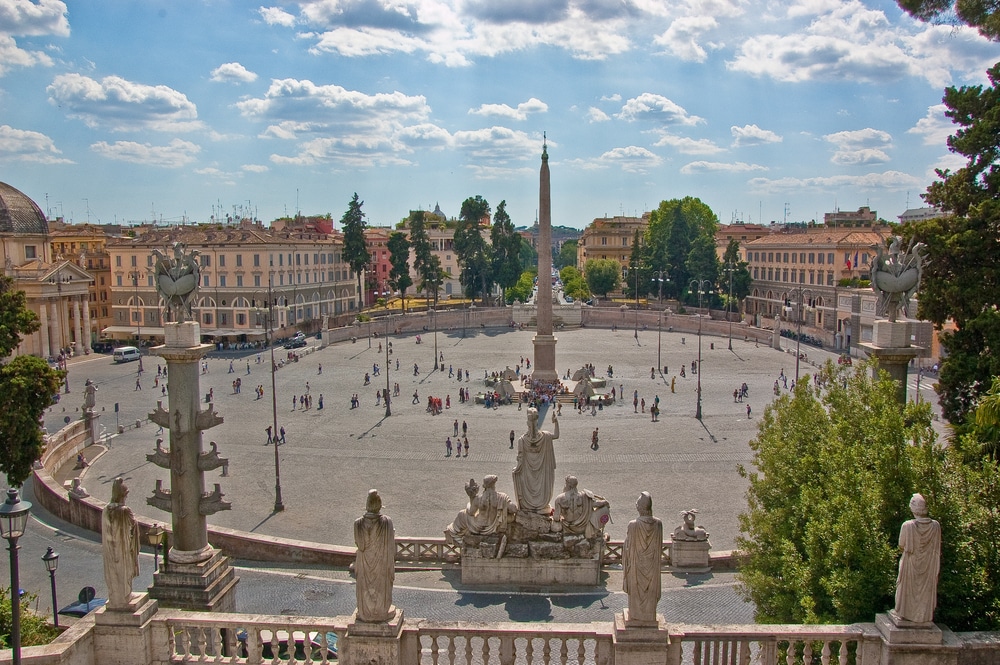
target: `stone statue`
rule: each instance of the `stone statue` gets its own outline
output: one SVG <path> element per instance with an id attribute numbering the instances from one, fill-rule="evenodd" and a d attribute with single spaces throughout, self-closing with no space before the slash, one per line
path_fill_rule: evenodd
<path id="1" fill-rule="evenodd" d="M 84 393 L 85 391 L 83 411 L 92 413 L 96 405 L 96 397 L 97 387 L 94 383 L 93 380 L 88 378 L 85 383 Z"/>
<path id="2" fill-rule="evenodd" d="M 871 284 L 873 289 L 879 296 L 879 305 L 885 308 L 887 318 L 891 322 L 895 322 L 901 309 L 906 315 L 910 298 L 918 289 L 922 273 L 923 250 L 927 246 L 912 239 L 905 253 L 900 252 L 900 238 L 892 235 L 889 239 L 889 250 L 886 254 L 884 246 L 880 244 L 875 247 L 875 258 L 871 266 Z"/>
<path id="3" fill-rule="evenodd" d="M 465 486 L 465 491 L 469 498 L 466 508 L 458 514 L 451 524 L 445 528 L 444 533 L 446 540 L 450 543 L 461 542 L 466 534 L 476 534 L 480 531 L 477 516 L 479 504 L 479 486 L 473 478 Z"/>
<path id="4" fill-rule="evenodd" d="M 652 500 L 649 492 L 642 492 L 637 501 L 636 506 L 639 516 L 628 524 L 623 553 L 624 590 L 628 596 L 628 622 L 656 624 L 656 609 L 661 593 L 661 565 L 663 538 L 663 528 L 660 520 L 652 516 Z"/>
<path id="5" fill-rule="evenodd" d="M 551 511 L 550 503 L 553 493 L 556 465 L 553 445 L 553 441 L 559 437 L 559 426 L 554 409 L 552 420 L 554 427 L 552 433 L 538 428 L 538 409 L 528 408 L 528 432 L 521 436 L 518 442 L 516 465 L 513 471 L 513 478 L 518 509 L 525 511 L 548 515 Z"/>
<path id="6" fill-rule="evenodd" d="M 690 509 L 681 512 L 683 523 L 674 529 L 672 536 L 672 541 L 705 541 L 709 539 L 709 534 L 703 527 L 696 527 L 695 520 L 698 511 L 694 509 Z"/>
<path id="7" fill-rule="evenodd" d="M 395 609 L 392 605 L 392 594 L 395 564 L 395 543 L 393 523 L 389 517 L 380 514 L 382 502 L 377 490 L 370 489 L 367 497 L 365 514 L 354 522 L 354 530 L 357 552 L 355 562 L 357 616 L 359 621 L 373 623 L 386 622 L 395 615 Z"/>
<path id="8" fill-rule="evenodd" d="M 554 500 L 553 531 L 561 531 L 566 534 L 583 535 L 589 539 L 602 532 L 606 523 L 610 521 L 609 501 L 585 489 L 578 490 L 578 479 L 570 474 L 565 480 L 564 491 Z"/>
<path id="9" fill-rule="evenodd" d="M 104 508 L 102 518 L 102 545 L 105 581 L 108 589 L 108 601 L 107 605 L 109 609 L 128 609 L 132 595 L 132 582 L 139 572 L 138 559 L 140 544 L 138 524 L 131 509 L 125 505 L 128 489 L 122 477 L 118 477 L 113 482 L 110 502 Z"/>
<path id="10" fill-rule="evenodd" d="M 517 511 L 514 503 L 506 493 L 497 491 L 495 485 L 499 477 L 491 474 L 483 478 L 483 492 L 478 501 L 478 511 L 477 518 L 479 533 L 483 535 L 498 534 L 504 534 L 512 521 L 512 517 Z"/>
<path id="11" fill-rule="evenodd" d="M 185 244 L 176 241 L 173 245 L 173 258 L 156 249 L 152 252 L 157 259 L 154 265 L 154 282 L 156 290 L 165 303 L 175 322 L 183 322 L 193 316 L 192 309 L 200 283 L 200 269 L 198 261 L 199 252 L 195 250 L 185 254 Z"/>
<path id="12" fill-rule="evenodd" d="M 900 529 L 899 546 L 902 552 L 899 564 L 894 612 L 898 618 L 917 623 L 932 622 L 936 605 L 938 576 L 940 564 L 941 542 L 941 530 L 939 522 L 928 517 L 926 502 L 922 494 L 913 494 L 909 506 L 914 518 L 904 523 Z"/>

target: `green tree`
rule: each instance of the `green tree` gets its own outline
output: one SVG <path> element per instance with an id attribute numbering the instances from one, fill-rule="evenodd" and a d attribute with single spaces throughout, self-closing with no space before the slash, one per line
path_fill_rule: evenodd
<path id="1" fill-rule="evenodd" d="M 504 199 L 498 205 L 495 212 L 491 232 L 492 258 L 492 276 L 501 289 L 501 294 L 506 302 L 506 296 L 505 291 L 516 284 L 522 272 L 520 256 L 522 237 L 517 232 L 506 210 L 506 203 Z"/>
<path id="2" fill-rule="evenodd" d="M 529 241 L 522 236 L 519 251 L 520 264 L 523 270 L 535 270 L 537 273 L 538 260 L 538 256 L 537 252 Z"/>
<path id="3" fill-rule="evenodd" d="M 663 294 L 668 297 L 679 298 L 685 294 L 690 280 L 699 276 L 690 272 L 688 264 L 690 254 L 696 239 L 700 237 L 711 239 L 714 247 L 714 239 L 718 226 L 718 218 L 709 206 L 695 196 L 662 201 L 656 209 L 651 212 L 646 237 L 647 253 L 650 269 L 658 273 L 664 270 L 670 281 L 663 284 Z"/>
<path id="4" fill-rule="evenodd" d="M 732 237 L 722 258 L 723 271 L 720 276 L 719 287 L 719 293 L 725 293 L 728 300 L 731 286 L 733 302 L 726 305 L 731 307 L 738 312 L 742 311 L 741 303 L 750 293 L 752 281 L 748 262 L 742 260 L 739 241 Z"/>
<path id="5" fill-rule="evenodd" d="M 30 593 L 25 593 L 20 599 L 20 634 L 22 646 L 39 646 L 51 643 L 59 634 L 59 630 L 48 624 L 46 618 L 35 613 L 30 607 L 37 602 L 37 595 Z M 0 648 L 11 649 L 12 615 L 11 593 L 9 588 L 0 588 Z"/>
<path id="6" fill-rule="evenodd" d="M 895 397 L 895 384 L 883 373 L 873 380 L 867 362 L 851 370 L 829 364 L 821 371 L 822 389 L 806 378 L 798 383 L 792 395 L 784 395 L 765 408 L 756 438 L 749 443 L 754 453 L 754 471 L 739 470 L 750 482 L 747 494 L 747 511 L 740 516 L 739 546 L 749 557 L 738 575 L 744 596 L 755 603 L 758 622 L 771 623 L 846 623 L 871 620 L 875 613 L 891 607 L 896 567 L 896 539 L 914 484 L 911 444 L 933 440 L 927 406 L 909 405 L 901 412 Z"/>
<path id="7" fill-rule="evenodd" d="M 362 210 L 363 203 L 355 192 L 347 210 L 340 220 L 344 236 L 343 258 L 357 277 L 358 283 L 359 310 L 364 307 L 362 281 L 364 268 L 370 263 L 371 259 L 365 240 L 364 231 L 367 225 L 365 221 L 365 215 Z"/>
<path id="8" fill-rule="evenodd" d="M 561 245 L 555 264 L 558 269 L 570 266 L 577 267 L 578 240 L 567 240 Z"/>
<path id="9" fill-rule="evenodd" d="M 435 262 L 436 257 L 433 253 L 432 246 L 426 228 L 425 211 L 410 211 L 407 223 L 409 230 L 409 241 L 414 253 L 414 269 L 417 275 L 417 289 L 425 293 L 425 298 L 429 299 L 433 288 L 435 305 L 437 300 L 437 290 L 440 286 L 440 282 L 435 283 L 440 272 L 440 261 Z"/>
<path id="10" fill-rule="evenodd" d="M 410 243 L 405 234 L 395 230 L 390 235 L 387 245 L 390 255 L 390 262 L 389 283 L 392 289 L 399 292 L 402 304 L 402 311 L 405 312 L 406 302 L 406 291 L 413 283 L 410 273 L 409 257 L 410 253 Z"/>
<path id="11" fill-rule="evenodd" d="M 714 239 L 699 234 L 691 244 L 691 248 L 688 255 L 686 265 L 686 271 L 693 279 L 707 280 L 714 286 L 719 281 L 719 261 L 715 249 Z M 716 300 L 715 294 L 703 299 L 707 307 Z M 697 302 L 697 296 L 688 296 L 692 298 L 689 302 Z"/>
<path id="12" fill-rule="evenodd" d="M 478 195 L 468 198 L 463 202 L 454 236 L 454 246 L 457 260 L 461 268 L 460 279 L 466 296 L 473 299 L 480 294 L 484 305 L 489 289 L 493 282 L 492 271 L 492 250 L 483 237 L 480 223 L 490 215 L 490 206 L 486 200 Z"/>
<path id="13" fill-rule="evenodd" d="M 0 457 L 0 471 L 6 474 L 9 485 L 20 486 L 30 475 L 33 463 L 39 459 L 43 451 L 41 417 L 52 402 L 53 395 L 58 393 L 63 372 L 51 369 L 45 360 L 35 356 L 25 355 L 11 356 L 24 336 L 35 332 L 39 327 L 37 316 L 28 308 L 25 293 L 15 289 L 12 279 L 0 275 L 0 358 L 9 359 L 0 363 Z"/>
<path id="14" fill-rule="evenodd" d="M 994 41 L 1000 40 L 1000 7 L 995 0 L 896 0 L 899 7 L 918 20 L 936 22 L 950 22 L 958 21 L 977 29 L 982 36 Z"/>
<path id="15" fill-rule="evenodd" d="M 985 88 L 981 85 L 945 89 L 946 114 L 960 127 L 948 140 L 949 149 L 968 159 L 966 166 L 955 171 L 938 170 L 940 180 L 931 184 L 923 198 L 951 215 L 902 227 L 901 232 L 907 242 L 912 236 L 926 244 L 927 257 L 919 294 L 918 317 L 932 322 L 940 329 L 951 320 L 957 330 L 940 334 L 940 341 L 946 351 L 937 386 L 944 415 L 955 426 L 962 427 L 982 393 L 991 385 L 993 376 L 1000 374 L 1000 356 L 994 352 L 1000 345 L 1000 182 L 1000 169 L 996 164 L 1000 146 L 1000 67 L 998 63 L 987 72 L 991 85 Z"/>
<path id="16" fill-rule="evenodd" d="M 528 302 L 532 296 L 534 285 L 534 278 L 538 270 L 525 270 L 520 276 L 516 284 L 511 288 L 506 291 L 505 296 L 507 304 L 512 304 L 516 301 L 523 303 Z"/>
<path id="17" fill-rule="evenodd" d="M 564 294 L 577 300 L 586 300 L 590 298 L 591 294 L 586 282 L 579 270 L 574 266 L 567 266 L 560 270 L 560 278 L 563 284 Z"/>
<path id="18" fill-rule="evenodd" d="M 612 259 L 587 259 L 584 273 L 587 285 L 592 293 L 606 298 L 608 293 L 618 288 L 621 268 L 618 262 Z"/>

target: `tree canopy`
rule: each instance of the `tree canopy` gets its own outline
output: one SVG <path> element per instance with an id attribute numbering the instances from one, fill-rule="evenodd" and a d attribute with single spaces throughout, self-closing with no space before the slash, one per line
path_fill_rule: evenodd
<path id="1" fill-rule="evenodd" d="M 735 238 L 731 238 L 722 259 L 723 270 L 720 275 L 719 288 L 719 293 L 725 293 L 728 299 L 731 285 L 733 302 L 728 304 L 739 311 L 739 304 L 749 295 L 752 283 L 752 279 L 749 269 L 749 263 L 741 259 L 740 242 Z"/>
<path id="2" fill-rule="evenodd" d="M 708 205 L 693 196 L 680 199 L 664 200 L 651 213 L 645 241 L 644 258 L 650 270 L 658 274 L 662 270 L 669 280 L 663 282 L 663 296 L 675 298 L 685 297 L 691 278 L 715 280 L 718 271 L 718 260 L 709 255 L 707 249 L 710 244 L 714 256 L 714 238 L 719 225 L 717 217 Z"/>
<path id="3" fill-rule="evenodd" d="M 492 250 L 483 237 L 480 223 L 490 215 L 490 207 L 487 201 L 480 196 L 468 197 L 462 204 L 457 227 L 454 236 L 454 246 L 456 257 L 461 268 L 460 278 L 466 297 L 473 298 L 480 294 L 484 304 L 490 287 L 493 283 L 492 260 Z"/>
<path id="4" fill-rule="evenodd" d="M 10 486 L 20 486 L 30 475 L 33 463 L 40 458 L 43 451 L 43 436 L 41 428 L 41 417 L 52 402 L 53 395 L 58 393 L 63 372 L 52 369 L 44 359 L 35 356 L 21 355 L 9 358 L 25 335 L 35 332 L 40 326 L 37 316 L 28 308 L 24 292 L 15 290 L 13 279 L 0 275 L 0 358 L 10 359 L 0 364 L 0 470 L 7 475 Z"/>
<path id="5" fill-rule="evenodd" d="M 520 257 L 522 238 L 517 232 L 506 210 L 506 203 L 504 199 L 498 205 L 494 214 L 491 232 L 492 264 L 491 269 L 494 280 L 501 289 L 504 296 L 506 289 L 513 287 L 519 279 L 522 271 Z"/>
<path id="6" fill-rule="evenodd" d="M 362 210 L 363 203 L 355 192 L 346 211 L 340 220 L 344 236 L 343 259 L 357 276 L 358 284 L 359 308 L 363 307 L 363 291 L 362 279 L 364 267 L 372 261 L 365 240 L 364 231 L 366 227 L 365 216 Z"/>
<path id="7" fill-rule="evenodd" d="M 405 297 L 406 291 L 413 283 L 410 273 L 409 257 L 410 243 L 405 234 L 395 231 L 390 234 L 387 244 L 391 266 L 389 274 L 389 283 L 392 289 L 399 292 L 402 303 L 402 311 L 405 311 L 406 302 Z"/>
<path id="8" fill-rule="evenodd" d="M 558 270 L 568 266 L 577 267 L 578 240 L 567 240 L 561 246 L 554 265 Z"/>
<path id="9" fill-rule="evenodd" d="M 896 0 L 899 7 L 915 18 L 923 21 L 953 23 L 957 21 L 977 29 L 982 36 L 994 41 L 1000 40 L 1000 7 L 995 0 Z"/>
<path id="10" fill-rule="evenodd" d="M 618 286 L 621 275 L 619 263 L 613 259 L 587 259 L 585 266 L 585 277 L 587 285 L 592 293 L 605 297 L 611 291 L 615 290 Z"/>

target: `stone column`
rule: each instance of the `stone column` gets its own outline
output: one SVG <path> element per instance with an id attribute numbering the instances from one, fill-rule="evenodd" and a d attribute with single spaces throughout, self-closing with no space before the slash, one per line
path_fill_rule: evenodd
<path id="1" fill-rule="evenodd" d="M 231 507 L 222 497 L 220 485 L 216 484 L 212 493 L 205 493 L 204 472 L 226 463 L 215 452 L 202 452 L 202 431 L 224 422 L 210 403 L 205 411 L 200 410 L 200 360 L 214 346 L 200 343 L 200 327 L 196 322 L 169 323 L 164 326 L 165 344 L 150 350 L 166 360 L 170 387 L 168 408 L 164 409 L 161 401 L 150 415 L 152 422 L 169 429 L 170 451 L 158 450 L 146 458 L 161 468 L 170 468 L 170 489 L 164 489 L 160 481 L 146 503 L 171 513 L 171 545 L 164 559 L 164 566 L 155 575 L 150 595 L 166 607 L 226 612 L 235 610 L 235 587 L 238 581 L 227 557 L 208 543 L 207 516 Z"/>
<path id="2" fill-rule="evenodd" d="M 62 334 L 60 335 L 61 345 L 64 336 L 67 349 L 68 349 L 72 346 L 70 338 L 69 313 L 68 303 L 65 297 L 60 297 L 58 302 L 59 314 L 59 326 Z"/>
<path id="3" fill-rule="evenodd" d="M 873 368 L 873 375 L 880 369 L 886 370 L 897 384 L 897 400 L 901 406 L 905 405 L 907 398 L 908 365 L 911 360 L 922 352 L 923 348 L 910 346 L 909 324 L 904 321 L 894 321 L 879 320 L 874 323 L 873 342 L 857 344 L 869 355 L 878 359 L 878 365 Z"/>
<path id="4" fill-rule="evenodd" d="M 75 341 L 74 344 L 75 353 L 78 355 L 83 352 L 84 346 L 82 339 L 82 325 L 81 316 L 80 295 L 74 298 L 73 304 Z"/>
<path id="5" fill-rule="evenodd" d="M 90 313 L 89 300 L 89 294 L 83 302 L 83 320 L 84 336 L 83 340 L 84 348 L 84 352 L 88 353 L 92 351 L 92 332 L 91 328 L 92 324 Z"/>
<path id="6" fill-rule="evenodd" d="M 542 163 L 540 169 L 539 208 L 538 259 L 538 283 L 536 304 L 537 331 L 533 340 L 534 362 L 531 375 L 533 379 L 553 382 L 558 380 L 555 355 L 556 339 L 553 334 L 551 272 L 552 272 L 551 241 L 551 209 L 550 176 L 548 163 L 547 146 L 543 143 Z"/>
<path id="7" fill-rule="evenodd" d="M 626 608 L 622 613 L 614 615 L 613 639 L 615 659 L 615 665 L 662 665 L 669 662 L 681 663 L 680 640 L 670 642 L 667 626 L 662 615 L 656 614 L 656 625 L 632 626 Z"/>
<path id="8" fill-rule="evenodd" d="M 58 348 L 60 353 L 62 352 L 62 330 L 60 324 L 58 301 L 54 300 L 50 302 L 51 344 L 52 346 Z M 52 355 L 59 355 L 57 353 Z"/>
<path id="9" fill-rule="evenodd" d="M 40 325 L 39 332 L 41 344 L 40 349 L 43 358 L 47 358 L 51 356 L 50 340 L 49 321 L 47 311 L 47 303 L 42 301 L 39 308 L 39 313 Z"/>

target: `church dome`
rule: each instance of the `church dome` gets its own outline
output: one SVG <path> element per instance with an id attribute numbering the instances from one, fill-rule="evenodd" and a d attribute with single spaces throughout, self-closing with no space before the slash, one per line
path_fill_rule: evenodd
<path id="1" fill-rule="evenodd" d="M 48 224 L 45 216 L 37 204 L 22 192 L 5 183 L 0 182 L 0 233 L 31 234 L 40 234 L 44 235 L 48 233 Z"/>

